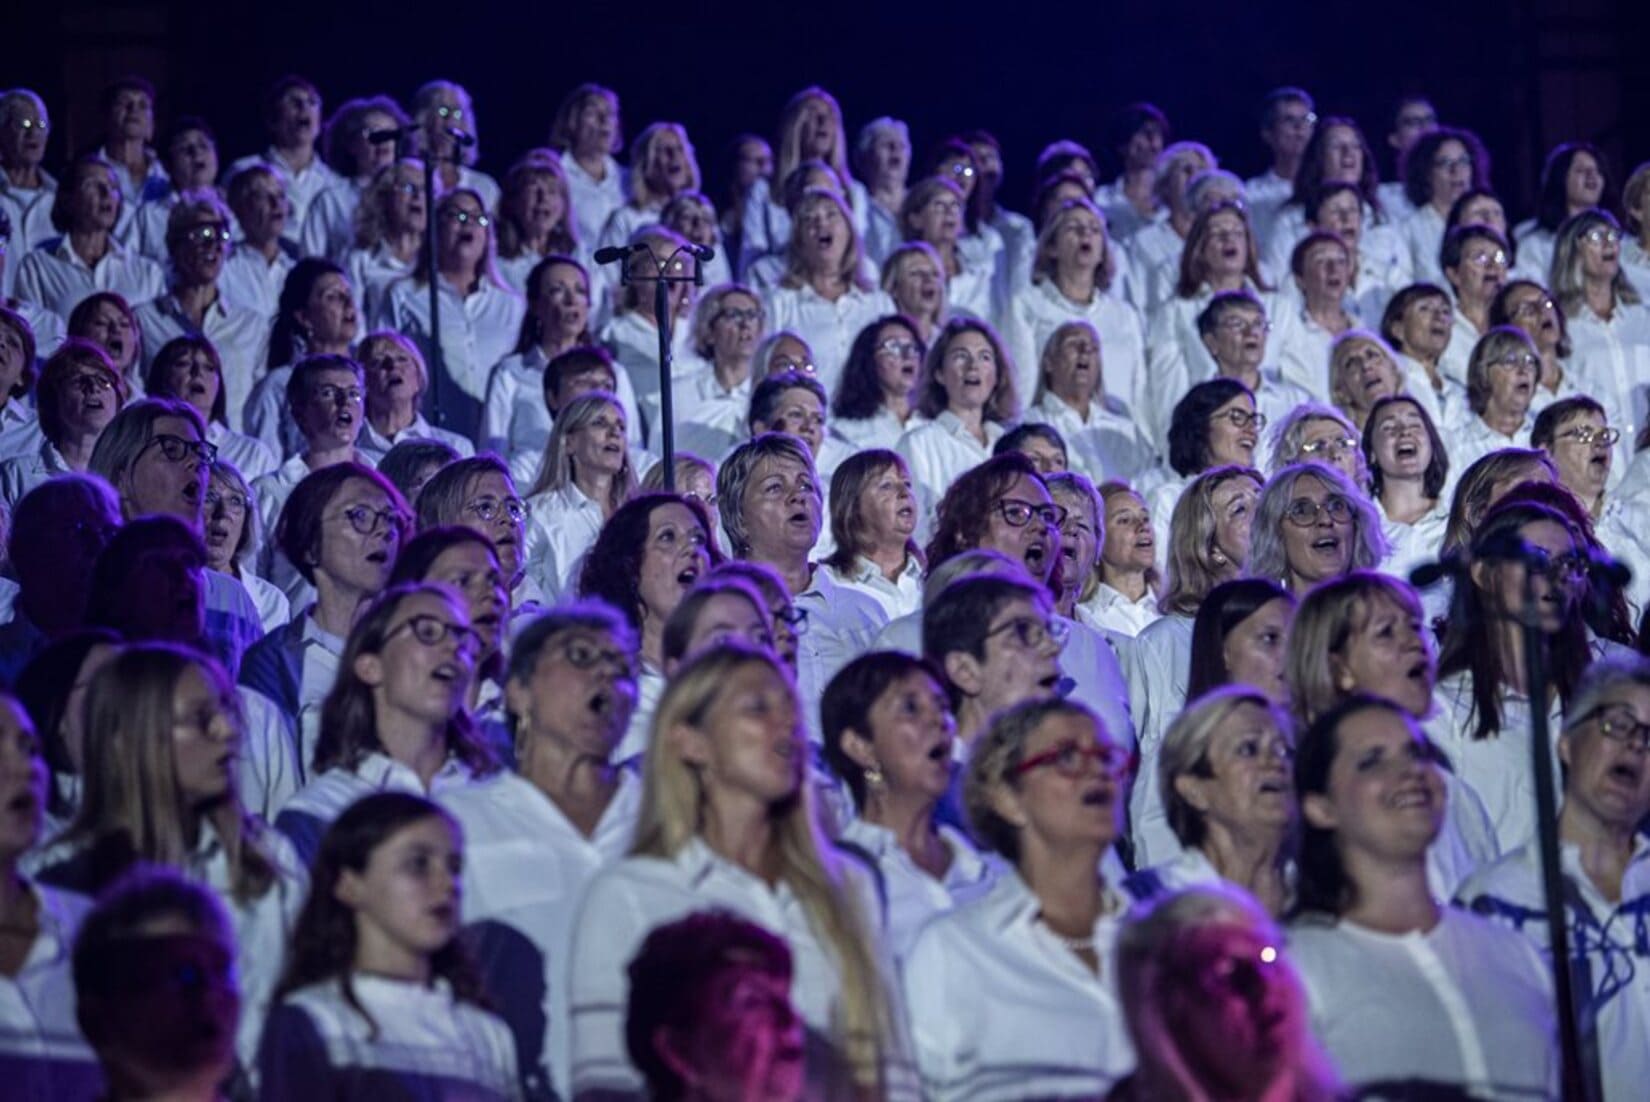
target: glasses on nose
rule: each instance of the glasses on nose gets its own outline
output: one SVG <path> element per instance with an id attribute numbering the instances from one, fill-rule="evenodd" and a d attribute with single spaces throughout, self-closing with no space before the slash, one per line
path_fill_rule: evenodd
<path id="1" fill-rule="evenodd" d="M 512 497 L 501 501 L 485 498 L 470 502 L 464 506 L 464 511 L 473 515 L 484 523 L 492 523 L 505 515 L 513 522 L 523 522 L 527 514 L 527 508 L 521 499 Z"/>
<path id="2" fill-rule="evenodd" d="M 385 634 L 385 643 L 402 633 L 410 633 L 422 646 L 431 647 L 440 645 L 450 638 L 460 652 L 475 653 L 480 647 L 480 635 L 468 625 L 453 623 L 432 614 L 417 614 Z"/>
<path id="3" fill-rule="evenodd" d="M 229 516 L 245 515 L 248 505 L 247 497 L 237 492 L 224 492 L 209 488 L 204 498 L 206 508 L 209 514 L 216 513 L 220 508 Z"/>
<path id="4" fill-rule="evenodd" d="M 324 384 L 314 388 L 311 393 L 312 399 L 330 405 L 354 404 L 363 401 L 364 391 L 359 387 L 346 387 L 330 384 Z"/>
<path id="5" fill-rule="evenodd" d="M 1060 620 L 1046 620 L 1039 618 L 1023 616 L 1014 618 L 987 631 L 984 638 L 989 639 L 997 635 L 1007 633 L 1022 647 L 1029 650 L 1037 650 L 1049 645 L 1062 650 L 1069 637 L 1070 630 L 1068 622 Z"/>
<path id="6" fill-rule="evenodd" d="M 1466 156 L 1438 158 L 1434 160 L 1433 165 L 1434 169 L 1447 172 L 1459 169 L 1466 169 L 1472 167 L 1472 159 Z"/>
<path id="7" fill-rule="evenodd" d="M 114 383 L 107 377 L 100 374 L 80 374 L 66 381 L 68 387 L 75 389 L 84 396 L 90 397 L 102 394 L 113 389 Z"/>
<path id="8" fill-rule="evenodd" d="M 920 353 L 920 346 L 913 341 L 890 338 L 877 343 L 876 353 L 889 355 L 899 360 L 912 359 L 917 358 Z"/>
<path id="9" fill-rule="evenodd" d="M 1596 720 L 1598 732 L 1608 739 L 1642 752 L 1650 752 L 1650 725 L 1639 721 L 1629 708 L 1622 706 L 1607 706 L 1594 711 L 1589 718 Z"/>
<path id="10" fill-rule="evenodd" d="M 1517 371 L 1518 370 L 1538 371 L 1540 367 L 1540 362 L 1534 355 L 1527 353 L 1510 355 L 1492 362 L 1490 366 Z"/>
<path id="11" fill-rule="evenodd" d="M 225 244 L 230 241 L 231 235 L 228 229 L 221 223 L 214 222 L 195 226 L 185 231 L 183 237 L 186 242 L 196 244 Z"/>
<path id="12" fill-rule="evenodd" d="M 561 649 L 566 660 L 577 669 L 590 669 L 600 665 L 615 667 L 627 676 L 633 675 L 633 665 L 631 657 L 618 649 L 602 647 L 586 639 L 574 638 L 568 640 Z"/>
<path id="13" fill-rule="evenodd" d="M 1582 240 L 1592 246 L 1618 245 L 1622 239 L 1622 233 L 1616 229 L 1604 227 L 1594 227 L 1582 235 Z"/>
<path id="14" fill-rule="evenodd" d="M 1312 441 L 1303 445 L 1300 450 L 1303 456 L 1319 457 L 1324 456 L 1337 459 L 1359 448 L 1360 442 L 1356 437 L 1348 437 L 1329 438 Z"/>
<path id="15" fill-rule="evenodd" d="M 1306 129 L 1315 125 L 1317 121 L 1316 113 L 1308 112 L 1303 114 L 1282 116 L 1279 120 L 1280 125 L 1292 129 Z"/>
<path id="16" fill-rule="evenodd" d="M 1220 244 L 1243 241 L 1247 236 L 1246 230 L 1238 228 L 1223 228 L 1208 231 L 1206 239 Z"/>
<path id="17" fill-rule="evenodd" d="M 41 119 L 37 120 L 33 119 L 22 118 L 13 120 L 14 125 L 25 134 L 32 132 L 49 133 L 50 129 L 50 120 Z"/>
<path id="18" fill-rule="evenodd" d="M 1347 499 L 1339 495 L 1333 495 L 1321 504 L 1308 498 L 1297 498 L 1291 501 L 1284 514 L 1285 518 L 1298 527 L 1309 527 L 1317 523 L 1321 515 L 1326 515 L 1331 521 L 1339 523 L 1348 521 L 1352 515 L 1352 508 Z"/>
<path id="19" fill-rule="evenodd" d="M 995 507 L 1006 523 L 1015 528 L 1023 528 L 1035 517 L 1048 527 L 1059 528 L 1064 524 L 1069 514 L 1069 510 L 1057 504 L 1046 504 L 1030 502 L 1017 499 L 1002 499 Z"/>
<path id="20" fill-rule="evenodd" d="M 724 309 L 716 316 L 718 321 L 730 321 L 736 324 L 743 324 L 754 325 L 760 322 L 762 316 L 760 311 L 752 308 L 744 309 Z"/>
<path id="21" fill-rule="evenodd" d="M 388 530 L 399 530 L 404 520 L 403 515 L 392 507 L 373 509 L 363 505 L 357 505 L 344 510 L 338 515 L 345 519 L 352 529 L 360 535 L 370 535 L 376 533 L 381 527 Z"/>
<path id="22" fill-rule="evenodd" d="M 395 184 L 392 191 L 408 197 L 422 196 L 424 191 L 423 187 L 419 184 L 409 181 L 406 181 Z"/>
<path id="23" fill-rule="evenodd" d="M 1258 431 L 1265 428 L 1267 421 L 1265 415 L 1259 412 L 1252 412 L 1240 409 L 1232 409 L 1213 414 L 1210 420 L 1224 419 L 1239 430 L 1247 429 L 1252 427 Z"/>
<path id="24" fill-rule="evenodd" d="M 192 456 L 208 466 L 216 459 L 218 452 L 216 445 L 202 440 L 193 440 L 170 434 L 163 433 L 152 436 L 145 445 L 145 449 L 152 446 L 158 446 L 164 458 L 169 462 L 175 463 L 184 461 Z"/>
<path id="25" fill-rule="evenodd" d="M 1588 426 L 1573 429 L 1558 433 L 1556 438 L 1562 440 L 1568 439 L 1587 447 L 1598 445 L 1609 447 L 1617 443 L 1621 437 L 1621 431 L 1612 427 L 1592 427 Z"/>
<path id="26" fill-rule="evenodd" d="M 1062 778 L 1075 779 L 1087 775 L 1098 765 L 1102 772 L 1115 776 L 1125 773 L 1128 757 L 1116 746 L 1097 742 L 1085 743 L 1074 740 L 1068 740 L 1044 752 L 1023 760 L 1009 771 L 1010 778 L 1017 778 L 1041 768 L 1053 768 Z"/>
<path id="27" fill-rule="evenodd" d="M 1492 267 L 1505 268 L 1508 262 L 1507 254 L 1503 250 L 1497 249 L 1492 251 L 1486 250 L 1471 254 L 1465 258 L 1468 264 L 1476 268 L 1485 269 Z"/>
<path id="28" fill-rule="evenodd" d="M 447 106 L 440 106 L 436 108 L 436 113 L 438 117 L 444 120 L 461 120 L 464 116 L 463 108 Z"/>
<path id="29" fill-rule="evenodd" d="M 1531 550 L 1529 568 L 1555 585 L 1568 586 L 1582 582 L 1587 576 L 1589 563 L 1586 557 L 1575 553 L 1556 555 L 1538 547 Z"/>
<path id="30" fill-rule="evenodd" d="M 772 372 L 795 371 L 808 375 L 815 375 L 817 368 L 813 361 L 786 356 L 782 356 L 771 361 L 770 366 Z"/>
<path id="31" fill-rule="evenodd" d="M 1227 333 L 1247 335 L 1251 333 L 1264 334 L 1269 333 L 1272 327 L 1269 321 L 1264 318 L 1248 318 L 1228 317 L 1220 321 L 1219 328 Z"/>
<path id="32" fill-rule="evenodd" d="M 463 225 L 473 222 L 481 228 L 489 227 L 491 219 L 485 214 L 477 212 L 473 213 L 459 208 L 449 208 L 442 213 L 444 219 Z"/>

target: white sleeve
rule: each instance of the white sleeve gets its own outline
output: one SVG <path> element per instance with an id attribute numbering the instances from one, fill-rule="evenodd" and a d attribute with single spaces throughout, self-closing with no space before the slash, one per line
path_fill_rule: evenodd
<path id="1" fill-rule="evenodd" d="M 958 1022 L 982 993 L 977 991 L 953 991 L 949 983 L 947 947 L 943 936 L 932 925 L 919 935 L 904 965 L 902 981 L 914 1055 L 923 1086 L 923 1098 L 937 1101 L 951 1097 L 945 1086 L 958 1081 L 963 1033 Z"/>
<path id="2" fill-rule="evenodd" d="M 251 812 L 272 823 L 277 812 L 300 788 L 300 777 L 296 753 L 296 729 L 275 703 L 262 693 L 244 686 L 237 686 L 244 718 L 244 730 L 241 752 L 236 761 L 237 787 L 243 806 Z"/>
<path id="3" fill-rule="evenodd" d="M 493 367 L 488 381 L 478 434 L 477 445 L 480 451 L 490 451 L 506 458 L 510 452 L 509 430 L 517 386 L 504 369 L 502 361 Z"/>
<path id="4" fill-rule="evenodd" d="M 629 1094 L 639 1097 L 644 1083 L 628 1057 L 624 1029 L 628 1000 L 628 964 L 650 928 L 645 925 L 631 890 L 611 876 L 601 876 L 591 884 L 579 911 L 572 938 L 567 985 L 569 991 L 572 1089 L 575 1100 L 586 1094 L 601 1097 Z"/>

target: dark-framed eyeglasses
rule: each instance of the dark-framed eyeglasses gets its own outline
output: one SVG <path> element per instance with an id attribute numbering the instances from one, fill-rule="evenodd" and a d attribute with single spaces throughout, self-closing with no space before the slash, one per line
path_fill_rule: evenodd
<path id="1" fill-rule="evenodd" d="M 426 613 L 414 615 L 385 634 L 385 643 L 403 633 L 411 634 L 417 642 L 426 647 L 438 646 L 448 639 L 453 639 L 458 650 L 473 653 L 479 651 L 481 644 L 480 634 L 470 626 L 447 621 L 438 616 Z"/>
<path id="2" fill-rule="evenodd" d="M 216 460 L 218 452 L 217 446 L 205 440 L 192 440 L 172 434 L 162 433 L 150 437 L 139 454 L 153 446 L 158 446 L 167 461 L 175 463 L 184 461 L 192 455 L 204 464 L 209 465 Z"/>
<path id="3" fill-rule="evenodd" d="M 1065 620 L 1019 616 L 987 631 L 983 639 L 989 639 L 1000 634 L 1009 633 L 1020 646 L 1030 650 L 1036 650 L 1052 643 L 1056 649 L 1063 649 L 1069 639 L 1070 625 Z"/>
<path id="4" fill-rule="evenodd" d="M 376 510 L 363 505 L 356 505 L 343 510 L 338 516 L 345 520 L 354 531 L 362 535 L 372 535 L 381 528 L 398 531 L 406 521 L 404 515 L 394 508 L 387 506 Z"/>
<path id="5" fill-rule="evenodd" d="M 1018 499 L 1006 498 L 997 502 L 995 507 L 1006 523 L 1015 528 L 1025 527 L 1035 516 L 1049 527 L 1058 528 L 1063 525 L 1069 513 L 1065 507 L 1051 503 L 1035 503 Z"/>
<path id="6" fill-rule="evenodd" d="M 1630 708 L 1624 705 L 1610 705 L 1606 704 L 1595 710 L 1588 718 L 1596 723 L 1599 733 L 1609 740 L 1631 747 L 1641 752 L 1650 752 L 1650 725 L 1639 721 Z"/>

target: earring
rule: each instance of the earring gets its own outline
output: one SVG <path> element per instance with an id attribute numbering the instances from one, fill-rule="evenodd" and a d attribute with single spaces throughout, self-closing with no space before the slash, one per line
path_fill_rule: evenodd
<path id="1" fill-rule="evenodd" d="M 883 786 L 884 782 L 884 775 L 879 767 L 873 766 L 865 769 L 865 781 L 868 786 L 874 788 L 879 788 Z"/>
<path id="2" fill-rule="evenodd" d="M 1224 552 L 1217 547 L 1211 550 L 1211 558 L 1215 565 L 1220 566 L 1226 565 L 1228 561 Z"/>

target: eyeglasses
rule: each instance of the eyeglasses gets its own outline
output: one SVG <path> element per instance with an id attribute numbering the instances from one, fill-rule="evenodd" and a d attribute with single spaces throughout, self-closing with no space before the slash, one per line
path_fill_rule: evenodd
<path id="1" fill-rule="evenodd" d="M 248 498 L 237 492 L 224 492 L 209 488 L 204 497 L 205 507 L 209 515 L 221 508 L 230 516 L 244 515 L 248 506 Z"/>
<path id="2" fill-rule="evenodd" d="M 715 320 L 719 322 L 724 320 L 736 323 L 742 323 L 754 325 L 761 321 L 762 315 L 759 310 L 751 308 L 744 309 L 725 309 L 719 312 Z"/>
<path id="3" fill-rule="evenodd" d="M 402 633 L 409 633 L 421 644 L 427 647 L 434 647 L 451 638 L 459 651 L 473 653 L 480 649 L 480 636 L 475 630 L 467 625 L 452 623 L 432 614 L 417 614 L 387 632 L 384 638 L 386 643 Z"/>
<path id="4" fill-rule="evenodd" d="M 1352 507 L 1345 497 L 1338 495 L 1331 495 L 1323 504 L 1304 497 L 1292 500 L 1284 513 L 1284 518 L 1299 527 L 1310 527 L 1316 524 L 1321 514 L 1326 514 L 1331 521 L 1339 523 L 1348 521 L 1353 513 Z"/>
<path id="5" fill-rule="evenodd" d="M 1253 332 L 1264 334 L 1269 332 L 1273 326 L 1265 317 L 1246 319 L 1235 317 L 1229 317 L 1221 320 L 1218 327 L 1225 332 L 1237 334 L 1246 334 Z"/>
<path id="6" fill-rule="evenodd" d="M 1571 439 L 1584 446 L 1602 445 L 1608 447 L 1617 443 L 1621 437 L 1621 431 L 1612 427 L 1597 428 L 1585 426 L 1558 433 L 1556 439 Z"/>
<path id="7" fill-rule="evenodd" d="M 1294 129 L 1305 129 L 1313 127 L 1319 119 L 1313 111 L 1297 115 L 1293 114 L 1278 116 L 1277 123 L 1282 126 Z"/>
<path id="8" fill-rule="evenodd" d="M 1331 458 L 1338 458 L 1359 448 L 1360 442 L 1356 437 L 1348 437 L 1329 438 L 1312 441 L 1301 446 L 1300 454 L 1304 456 L 1314 456 L 1325 455 Z"/>
<path id="9" fill-rule="evenodd" d="M 1587 577 L 1589 562 L 1584 556 L 1572 553 L 1558 556 L 1553 556 L 1543 548 L 1532 548 L 1530 566 L 1539 574 L 1555 585 L 1568 585 L 1578 583 Z"/>
<path id="10" fill-rule="evenodd" d="M 389 506 L 378 509 L 372 509 L 364 505 L 356 505 L 343 510 L 338 516 L 346 520 L 352 529 L 362 535 L 371 535 L 378 531 L 381 526 L 387 529 L 399 530 L 405 519 L 399 511 Z"/>
<path id="11" fill-rule="evenodd" d="M 615 667 L 628 677 L 634 677 L 634 664 L 631 656 L 625 652 L 614 648 L 601 647 L 587 638 L 573 637 L 565 641 L 561 647 L 562 654 L 573 667 L 583 670 L 602 665 Z"/>
<path id="12" fill-rule="evenodd" d="M 1606 738 L 1642 752 L 1650 752 L 1650 724 L 1641 723 L 1628 707 L 1604 705 L 1588 717 L 1596 720 L 1599 732 Z"/>
<path id="13" fill-rule="evenodd" d="M 1041 768 L 1052 767 L 1060 776 L 1070 779 L 1080 778 L 1091 772 L 1095 764 L 1099 765 L 1102 772 L 1114 776 L 1123 774 L 1127 768 L 1128 757 L 1116 746 L 1096 742 L 1084 743 L 1074 740 L 1067 740 L 1049 750 L 1026 759 L 1009 770 L 1009 778 L 1014 779 Z"/>
<path id="14" fill-rule="evenodd" d="M 464 118 L 464 111 L 462 108 L 446 106 L 437 106 L 436 113 L 441 119 L 448 120 L 457 120 Z"/>
<path id="15" fill-rule="evenodd" d="M 323 384 L 312 389 L 310 395 L 312 400 L 331 405 L 360 403 L 364 397 L 364 391 L 359 387 L 345 387 L 332 384 Z"/>
<path id="16" fill-rule="evenodd" d="M 787 371 L 796 371 L 810 376 L 816 374 L 817 368 L 813 362 L 808 360 L 801 360 L 791 357 L 781 357 L 770 361 L 770 373 L 777 373 Z"/>
<path id="17" fill-rule="evenodd" d="M 1253 427 L 1258 431 L 1264 429 L 1267 423 L 1267 418 L 1263 413 L 1246 411 L 1241 409 L 1231 409 L 1212 414 L 1210 420 L 1225 419 L 1236 428 L 1241 430 Z"/>
<path id="18" fill-rule="evenodd" d="M 463 507 L 465 512 L 472 514 L 484 523 L 493 523 L 503 514 L 513 521 L 519 523 L 525 520 L 528 511 L 522 499 L 512 497 L 500 501 L 490 498 L 483 498 L 468 503 Z"/>
<path id="19" fill-rule="evenodd" d="M 442 217 L 450 221 L 454 221 L 461 225 L 469 224 L 472 220 L 481 228 L 489 227 L 491 219 L 484 213 L 472 213 L 466 210 L 450 207 L 443 212 Z"/>
<path id="20" fill-rule="evenodd" d="M 98 395 L 113 389 L 115 384 L 107 376 L 99 374 L 80 374 L 65 380 L 65 386 L 76 389 L 83 395 L 89 397 Z"/>
<path id="21" fill-rule="evenodd" d="M 51 126 L 49 120 L 42 119 L 38 120 L 23 118 L 12 120 L 16 127 L 25 133 L 36 131 L 43 133 L 49 133 Z"/>
<path id="22" fill-rule="evenodd" d="M 976 170 L 973 166 L 962 163 L 956 163 L 950 166 L 950 173 L 954 176 L 963 179 L 972 179 L 976 174 Z"/>
<path id="23" fill-rule="evenodd" d="M 1035 515 L 1047 526 L 1057 528 L 1063 525 L 1069 513 L 1065 507 L 1055 504 L 1044 504 L 1029 502 L 1017 499 L 1003 499 L 996 503 L 996 508 L 1006 523 L 1015 528 L 1024 528 Z"/>
<path id="24" fill-rule="evenodd" d="M 216 460 L 218 452 L 217 446 L 204 440 L 192 440 L 171 434 L 162 433 L 152 436 L 140 450 L 139 456 L 151 446 L 158 445 L 167 461 L 175 463 L 184 461 L 192 455 L 200 460 L 203 464 L 209 465 Z"/>
<path id="25" fill-rule="evenodd" d="M 1498 249 L 1492 251 L 1481 251 L 1468 255 L 1463 258 L 1468 264 L 1476 268 L 1485 269 L 1491 266 L 1505 268 L 1508 262 L 1508 257 L 1505 251 Z"/>
<path id="26" fill-rule="evenodd" d="M 1489 366 L 1518 370 L 1538 371 L 1540 367 L 1540 362 L 1534 355 L 1527 353 L 1513 354 L 1491 362 Z"/>
<path id="27" fill-rule="evenodd" d="M 1027 650 L 1038 650 L 1051 642 L 1057 650 L 1063 649 L 1070 636 L 1070 624 L 1062 620 L 1048 620 L 1023 616 L 1014 618 L 987 631 L 983 638 L 988 639 L 1003 633 L 1011 633 L 1018 644 Z"/>
<path id="28" fill-rule="evenodd" d="M 204 244 L 227 244 L 231 239 L 230 231 L 221 223 L 214 222 L 201 224 L 183 231 L 182 235 L 185 242 Z"/>
<path id="29" fill-rule="evenodd" d="M 417 183 L 410 181 L 403 181 L 392 186 L 391 191 L 409 197 L 422 195 L 424 191 L 422 184 Z"/>
<path id="30" fill-rule="evenodd" d="M 1553 299 L 1544 297 L 1526 299 L 1512 310 L 1512 316 L 1516 318 L 1527 318 L 1537 316 L 1545 312 L 1555 309 L 1556 305 Z"/>
<path id="31" fill-rule="evenodd" d="M 918 357 L 921 347 L 913 341 L 889 338 L 877 343 L 875 350 L 878 354 L 886 354 L 894 357 L 899 360 Z"/>
<path id="32" fill-rule="evenodd" d="M 1471 168 L 1473 164 L 1472 157 L 1464 156 L 1435 158 L 1432 163 L 1432 167 L 1436 170 L 1449 171 L 1461 168 Z"/>
<path id="33" fill-rule="evenodd" d="M 1623 235 L 1619 230 L 1605 227 L 1594 227 L 1582 235 L 1582 240 L 1591 245 L 1598 246 L 1619 244 Z"/>

